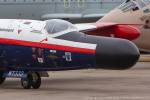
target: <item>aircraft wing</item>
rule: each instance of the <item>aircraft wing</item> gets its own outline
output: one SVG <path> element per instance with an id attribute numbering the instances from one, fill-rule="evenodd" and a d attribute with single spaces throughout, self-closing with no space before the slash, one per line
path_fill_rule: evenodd
<path id="1" fill-rule="evenodd" d="M 110 23 L 105 23 L 99 22 L 101 23 L 96 22 L 98 23 L 89 23 L 79 24 L 75 24 L 76 28 L 77 26 L 78 31 L 83 32 L 90 35 L 106 36 L 111 37 L 122 38 L 126 39 L 131 40 L 137 39 L 139 37 L 140 33 L 139 29 L 133 25 L 124 24 Z"/>
<path id="2" fill-rule="evenodd" d="M 87 18 L 99 18 L 97 19 L 101 18 L 106 15 L 106 13 L 96 14 L 79 14 L 81 13 L 77 14 L 71 14 L 67 13 L 69 14 L 65 13 L 56 13 L 52 14 L 46 14 L 42 16 L 41 17 L 42 20 L 55 19 L 67 19 L 65 20 L 69 19 L 67 20 L 72 19 L 81 19 L 84 18 L 82 19 Z"/>
<path id="3" fill-rule="evenodd" d="M 93 23 L 83 23 L 81 24 L 75 24 L 75 25 L 79 31 L 84 32 L 88 32 L 101 29 L 109 28 L 113 26 L 116 26 L 118 24 L 114 23 L 99 23 L 101 24 Z"/>

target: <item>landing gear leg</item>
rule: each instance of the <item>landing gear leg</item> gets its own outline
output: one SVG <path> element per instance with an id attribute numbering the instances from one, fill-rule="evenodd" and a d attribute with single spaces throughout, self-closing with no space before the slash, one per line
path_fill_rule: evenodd
<path id="1" fill-rule="evenodd" d="M 4 76 L 3 78 L 3 73 L 5 72 L 0 71 L 0 85 L 3 84 L 6 78 Z"/>
<path id="2" fill-rule="evenodd" d="M 32 79 L 33 79 L 31 74 L 29 73 L 26 78 L 21 78 L 21 84 L 24 89 L 30 89 L 32 85 Z"/>
<path id="3" fill-rule="evenodd" d="M 33 77 L 32 84 L 33 89 L 37 89 L 40 88 L 41 84 L 41 75 L 40 77 L 39 73 L 35 73 L 37 72 L 33 73 L 32 74 L 32 79 Z"/>

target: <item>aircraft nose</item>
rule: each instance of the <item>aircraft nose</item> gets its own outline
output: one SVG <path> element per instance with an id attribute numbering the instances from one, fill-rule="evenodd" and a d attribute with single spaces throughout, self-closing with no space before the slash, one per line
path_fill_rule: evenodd
<path id="1" fill-rule="evenodd" d="M 96 50 L 96 60 L 97 66 L 98 68 L 109 69 L 116 70 L 127 69 L 131 67 L 138 61 L 140 54 L 138 48 L 131 42 L 127 40 L 121 39 L 103 39 L 101 43 L 98 43 Z"/>

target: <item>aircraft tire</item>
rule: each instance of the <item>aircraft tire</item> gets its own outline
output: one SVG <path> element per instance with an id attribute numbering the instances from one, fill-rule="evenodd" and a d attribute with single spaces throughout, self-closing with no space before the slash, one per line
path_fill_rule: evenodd
<path id="1" fill-rule="evenodd" d="M 39 89 L 41 85 L 41 75 L 40 77 L 39 73 L 35 72 L 36 73 L 32 73 L 33 80 L 32 81 L 32 85 L 33 89 Z"/>
<path id="2" fill-rule="evenodd" d="M 28 74 L 26 78 L 21 78 L 21 84 L 24 89 L 30 89 L 32 85 L 32 79 L 33 79 L 31 74 Z"/>
<path id="3" fill-rule="evenodd" d="M 0 80 L 0 85 L 4 83 L 6 79 L 5 77 L 1 77 Z"/>
<path id="4" fill-rule="evenodd" d="M 6 77 L 3 77 L 3 72 L 0 72 L 0 85 L 3 84 L 6 79 Z"/>

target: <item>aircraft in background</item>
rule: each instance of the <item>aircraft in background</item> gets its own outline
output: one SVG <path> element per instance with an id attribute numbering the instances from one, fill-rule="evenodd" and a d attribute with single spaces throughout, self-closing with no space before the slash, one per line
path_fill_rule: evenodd
<path id="1" fill-rule="evenodd" d="M 85 22 L 93 22 L 104 16 L 106 14 L 113 8 L 119 5 L 122 1 L 122 0 L 81 0 L 0 0 L 0 18 L 3 19 L 27 19 L 40 20 L 57 19 L 55 18 L 64 19 L 70 21 L 74 23 Z"/>
<path id="2" fill-rule="evenodd" d="M 117 70 L 121 70 L 131 68 L 138 60 L 140 55 L 139 51 L 135 45 L 131 42 L 129 40 L 106 37 L 87 35 L 78 31 L 78 30 L 74 25 L 69 22 L 62 20 L 55 19 L 51 20 L 44 21 L 28 20 L 4 19 L 0 19 L 0 66 L 1 64 L 0 71 L 0 85 L 5 81 L 6 77 L 17 78 L 21 78 L 21 83 L 24 89 L 28 89 L 32 88 L 37 89 L 41 86 L 41 77 L 45 77 L 48 76 L 47 71 L 55 71 L 70 70 L 90 68 L 99 68 Z"/>
<path id="3" fill-rule="evenodd" d="M 77 26 L 79 30 L 84 31 L 85 28 L 85 33 L 90 34 L 102 36 L 116 37 L 123 38 L 131 40 L 139 47 L 140 51 L 149 53 L 150 51 L 150 41 L 149 43 L 150 35 L 150 0 L 126 0 L 126 1 L 116 8 L 109 13 L 105 15 L 105 16 L 95 23 L 89 24 L 79 24 L 75 25 Z M 138 34 L 137 30 L 140 30 L 141 32 L 139 38 L 137 38 Z M 82 29 L 81 27 L 82 25 Z M 87 31 L 88 30 L 90 31 Z"/>

